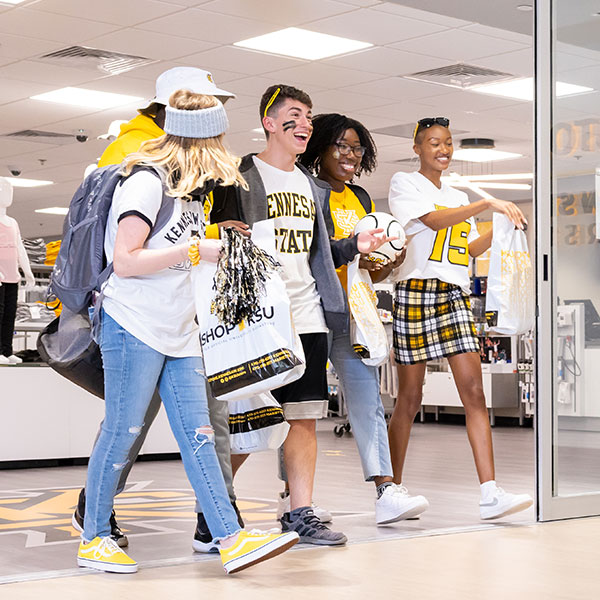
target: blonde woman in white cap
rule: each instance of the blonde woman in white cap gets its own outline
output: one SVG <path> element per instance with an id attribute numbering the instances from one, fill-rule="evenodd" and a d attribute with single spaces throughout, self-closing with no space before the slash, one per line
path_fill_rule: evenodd
<path id="1" fill-rule="evenodd" d="M 100 316 L 100 344 L 105 372 L 105 418 L 88 466 L 84 530 L 78 552 L 78 565 L 123 574 L 137 571 L 137 565 L 111 538 L 110 516 L 121 470 L 126 466 L 130 449 L 139 433 L 154 391 L 158 386 L 189 479 L 219 548 L 225 570 L 230 574 L 284 552 L 298 541 L 297 533 L 275 535 L 242 531 L 230 501 L 214 448 L 214 432 L 208 416 L 205 375 L 192 295 L 189 256 L 199 255 L 201 260 L 216 262 L 222 242 L 192 237 L 193 232 L 203 229 L 202 207 L 190 198 L 194 189 L 211 187 L 217 179 L 228 185 L 247 186 L 238 169 L 239 160 L 227 151 L 221 142 L 228 123 L 222 103 L 215 97 L 180 89 L 171 96 L 164 123 L 165 136 L 143 143 L 140 152 L 129 156 L 124 163 L 124 180 L 116 187 L 106 229 L 105 252 L 115 269 L 106 286 Z M 171 203 L 171 219 L 149 238 L 161 206 Z"/>
<path id="2" fill-rule="evenodd" d="M 121 163 L 128 155 L 139 151 L 144 142 L 164 136 L 165 108 L 172 93 L 180 89 L 186 89 L 198 94 L 204 94 L 216 97 L 223 103 L 236 95 L 217 87 L 210 72 L 198 68 L 188 67 L 175 67 L 164 72 L 156 79 L 156 96 L 143 108 L 139 109 L 139 115 L 122 125 L 117 139 L 108 146 L 98 162 L 99 167 Z M 232 504 L 238 515 L 239 524 L 244 525 L 236 505 L 230 456 L 228 417 L 228 406 L 209 395 L 209 410 L 215 433 L 216 450 Z M 131 449 L 126 466 L 122 469 L 116 493 L 120 494 L 125 488 L 128 476 L 142 446 L 149 429 L 157 415 L 160 408 L 161 400 L 157 390 L 152 398 L 143 421 L 142 429 Z M 217 550 L 208 532 L 201 508 L 197 503 L 196 510 L 198 516 L 192 546 L 195 551 L 204 552 L 216 552 Z M 79 531 L 83 531 L 86 504 L 85 487 L 80 492 L 72 519 L 72 526 Z M 128 547 L 128 539 L 119 526 L 114 510 L 110 517 L 112 538 L 122 547 Z M 206 238 L 219 239 L 218 225 L 207 225 L 205 234 Z M 206 215 L 212 205 L 212 193 L 201 194 Z M 248 229 L 246 225 L 238 221 L 229 220 L 219 224 L 223 227 L 232 226 L 243 230 Z M 86 176 L 89 169 L 94 170 L 96 166 L 91 164 L 86 170 Z"/>

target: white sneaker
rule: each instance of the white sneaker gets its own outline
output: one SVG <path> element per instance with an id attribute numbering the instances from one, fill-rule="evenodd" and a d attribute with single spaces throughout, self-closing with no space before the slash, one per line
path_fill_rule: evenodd
<path id="1" fill-rule="evenodd" d="M 377 525 L 383 525 L 393 523 L 401 520 L 418 517 L 422 513 L 429 507 L 429 503 L 425 497 L 420 495 L 416 496 L 410 496 L 406 487 L 402 485 L 393 484 L 385 488 L 380 498 L 375 501 L 375 516 Z"/>
<path id="2" fill-rule="evenodd" d="M 513 494 L 505 492 L 502 488 L 497 487 L 494 494 L 484 500 L 480 501 L 480 513 L 481 519 L 487 520 L 492 519 L 496 519 L 522 511 L 528 508 L 533 504 L 533 500 L 531 496 L 527 494 Z"/>
<path id="3" fill-rule="evenodd" d="M 278 494 L 277 520 L 279 521 L 282 518 L 284 513 L 288 513 L 291 509 L 290 498 L 289 494 L 282 492 Z M 311 503 L 311 507 L 314 513 L 324 524 L 332 521 L 332 514 L 313 503 Z"/>

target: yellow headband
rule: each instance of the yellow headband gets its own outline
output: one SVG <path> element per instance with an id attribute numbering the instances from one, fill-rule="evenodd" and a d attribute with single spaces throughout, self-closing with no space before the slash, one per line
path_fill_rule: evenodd
<path id="1" fill-rule="evenodd" d="M 277 96 L 281 90 L 282 89 L 278 87 L 274 93 L 271 97 L 265 108 L 263 117 L 267 117 L 267 112 L 268 110 L 274 102 Z"/>
<path id="2" fill-rule="evenodd" d="M 417 123 L 414 130 L 413 135 L 413 143 L 416 139 L 416 135 L 419 127 L 419 122 L 417 122 Z"/>

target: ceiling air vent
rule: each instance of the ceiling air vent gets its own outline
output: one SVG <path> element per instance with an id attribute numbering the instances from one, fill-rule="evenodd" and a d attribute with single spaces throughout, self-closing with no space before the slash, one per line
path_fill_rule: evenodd
<path id="1" fill-rule="evenodd" d="M 23 130 L 15 132 L 1 135 L 2 138 L 9 138 L 13 140 L 26 141 L 56 145 L 67 144 L 74 142 L 74 135 L 62 133 L 37 130 Z"/>
<path id="2" fill-rule="evenodd" d="M 515 78 L 515 76 L 511 74 L 495 70 L 462 63 L 457 64 L 401 76 L 403 78 L 437 84 L 460 89 L 466 89 L 475 86 L 498 81 Z"/>
<path id="3" fill-rule="evenodd" d="M 37 59 L 38 61 L 74 67 L 96 69 L 108 74 L 115 75 L 126 72 L 138 67 L 143 66 L 157 62 L 156 60 L 143 57 L 87 47 L 79 46 L 72 46 L 42 56 Z"/>

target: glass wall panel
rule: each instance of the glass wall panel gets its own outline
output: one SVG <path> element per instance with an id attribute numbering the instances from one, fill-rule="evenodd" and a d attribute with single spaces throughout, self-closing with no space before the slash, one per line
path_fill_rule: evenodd
<path id="1" fill-rule="evenodd" d="M 554 320 L 553 335 L 554 349 L 552 378 L 554 382 L 553 420 L 553 496 L 560 497 L 600 492 L 600 242 L 600 228 L 596 224 L 600 162 L 600 3 L 592 0 L 553 0 L 553 21 L 552 82 L 554 90 L 552 106 L 552 184 L 551 233 L 552 251 L 551 272 Z"/>

